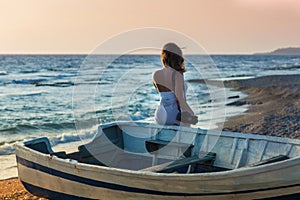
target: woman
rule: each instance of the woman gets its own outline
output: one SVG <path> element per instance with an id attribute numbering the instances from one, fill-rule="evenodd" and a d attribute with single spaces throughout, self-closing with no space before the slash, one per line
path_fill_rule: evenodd
<path id="1" fill-rule="evenodd" d="M 178 121 L 178 113 L 185 111 L 192 116 L 194 116 L 194 113 L 186 101 L 186 90 L 187 88 L 184 79 L 183 73 L 187 71 L 184 65 L 184 60 L 181 49 L 174 43 L 168 43 L 164 45 L 161 54 L 161 59 L 163 66 L 163 68 L 154 72 L 152 76 L 152 80 L 155 87 L 161 96 L 160 103 L 158 107 L 155 112 L 155 119 L 156 123 L 163 125 L 180 125 L 189 126 L 191 123 L 185 123 Z"/>

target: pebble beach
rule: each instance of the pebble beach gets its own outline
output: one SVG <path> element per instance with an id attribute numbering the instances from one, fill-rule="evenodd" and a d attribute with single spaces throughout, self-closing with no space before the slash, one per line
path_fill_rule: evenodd
<path id="1" fill-rule="evenodd" d="M 223 129 L 225 131 L 258 134 L 274 136 L 300 139 L 300 75 L 274 75 L 270 76 L 260 77 L 252 79 L 224 82 L 225 87 L 231 87 L 244 92 L 249 95 L 245 98 L 237 101 L 231 104 L 232 106 L 236 106 L 248 104 L 250 106 L 247 112 L 241 115 L 230 118 L 225 122 Z"/>

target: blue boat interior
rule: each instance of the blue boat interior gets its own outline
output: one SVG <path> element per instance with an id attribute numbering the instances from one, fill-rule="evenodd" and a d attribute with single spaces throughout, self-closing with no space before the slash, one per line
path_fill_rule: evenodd
<path id="1" fill-rule="evenodd" d="M 221 167 L 214 164 L 218 154 L 213 152 L 202 152 L 194 153 L 196 149 L 195 144 L 191 144 L 171 142 L 174 136 L 171 132 L 168 132 L 168 138 L 161 139 L 156 135 L 159 134 L 167 135 L 164 131 L 171 131 L 167 130 L 161 129 L 155 136 L 145 137 L 140 138 L 130 134 L 130 133 L 116 125 L 114 126 L 109 126 L 103 129 L 102 134 L 96 135 L 92 141 L 84 145 L 79 146 L 77 151 L 69 153 L 63 152 L 54 152 L 51 147 L 49 140 L 45 137 L 30 141 L 25 143 L 25 146 L 36 151 L 63 159 L 70 159 L 75 160 L 81 163 L 119 168 L 132 170 L 149 171 L 159 173 L 198 173 L 215 172 L 231 170 L 232 168 Z M 262 160 L 243 167 L 252 167 L 288 159 L 289 157 L 285 155 L 277 155 L 270 158 Z M 167 155 L 175 151 L 181 153 L 174 156 Z"/>

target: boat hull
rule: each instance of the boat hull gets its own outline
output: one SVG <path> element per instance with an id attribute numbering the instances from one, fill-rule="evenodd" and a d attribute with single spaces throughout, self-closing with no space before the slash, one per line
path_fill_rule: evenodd
<path id="1" fill-rule="evenodd" d="M 124 169 L 82 163 L 72 159 L 65 159 L 29 148 L 23 143 L 15 145 L 16 152 L 19 178 L 27 190 L 33 194 L 51 199 L 152 199 L 175 199 L 242 199 L 266 199 L 270 198 L 281 199 L 300 199 L 300 156 L 296 156 L 290 159 L 254 167 L 244 167 L 226 171 L 206 173 L 177 174 L 173 173 L 156 173 L 148 171 Z M 270 153 L 268 148 L 273 146 L 272 139 L 277 144 L 283 141 L 287 141 L 291 143 L 283 144 L 283 153 L 287 149 L 290 155 L 297 155 L 299 145 L 299 141 L 284 140 L 268 138 L 270 143 L 264 152 Z M 238 140 L 241 141 L 246 137 L 246 144 L 250 139 L 248 150 L 252 148 L 253 139 L 261 141 L 267 137 L 253 136 L 241 134 Z M 227 135 L 222 135 L 223 139 L 235 138 L 238 135 L 232 134 Z M 219 149 L 215 148 L 219 155 L 226 155 L 221 152 L 225 147 Z M 229 159 L 236 166 L 242 162 L 235 162 L 234 159 Z M 239 145 L 230 145 L 234 148 L 239 147 Z M 229 154 L 235 158 L 237 154 Z M 224 141 L 221 137 L 220 145 Z M 243 153 L 241 153 L 239 157 L 243 158 Z M 280 148 L 272 148 L 277 150 Z"/>
<path id="2" fill-rule="evenodd" d="M 26 189 L 33 194 L 51 199 L 153 199 L 214 199 L 218 198 L 227 199 L 261 199 L 275 197 L 285 199 L 288 197 L 300 198 L 300 183 L 296 179 L 292 180 L 289 176 L 299 177 L 299 165 L 287 164 L 282 166 L 269 172 L 262 172 L 258 169 L 251 172 L 252 173 L 240 171 L 233 173 L 223 172 L 215 173 L 215 176 L 210 179 L 206 174 L 192 175 L 188 178 L 180 175 L 156 175 L 152 173 L 141 173 L 133 174 L 128 172 L 111 169 L 103 167 L 98 169 L 93 168 L 89 171 L 88 167 L 77 163 L 66 163 L 60 159 L 54 157 L 45 159 L 22 157 L 17 157 L 19 176 Z M 285 180 L 279 181 L 283 177 L 278 177 L 283 173 L 285 178 L 291 180 Z M 33 162 L 29 160 L 43 160 L 40 162 Z M 61 161 L 62 166 L 57 167 Z M 294 174 L 288 171 L 298 172 Z M 254 185 L 252 181 L 255 181 Z"/>

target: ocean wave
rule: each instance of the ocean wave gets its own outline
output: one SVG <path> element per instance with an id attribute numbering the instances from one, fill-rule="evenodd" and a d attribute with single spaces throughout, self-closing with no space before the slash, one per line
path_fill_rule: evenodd
<path id="1" fill-rule="evenodd" d="M 70 81 L 66 81 L 68 82 L 62 82 L 46 83 L 36 83 L 35 86 L 40 87 L 44 86 L 55 87 L 69 87 L 74 85 L 74 83 Z"/>
<path id="2" fill-rule="evenodd" d="M 58 144 L 62 144 L 80 141 L 86 142 L 94 137 L 98 130 L 98 126 L 95 126 L 89 129 L 79 131 L 72 131 L 64 132 L 60 134 L 53 136 L 49 135 L 40 135 L 36 137 L 32 136 L 29 136 L 23 139 L 18 140 L 14 140 L 7 142 L 1 142 L 0 145 L 0 156 L 2 155 L 6 155 L 13 154 L 14 152 L 14 144 L 25 141 L 40 137 L 44 137 L 44 136 L 48 137 L 49 140 L 52 147 L 58 145 Z"/>
<path id="3" fill-rule="evenodd" d="M 14 152 L 14 150 L 13 145 L 18 142 L 20 141 L 14 141 L 16 142 L 8 143 L 3 143 L 1 144 L 0 142 L 0 155 L 6 155 L 13 154 Z"/>
<path id="4" fill-rule="evenodd" d="M 275 70 L 295 70 L 300 69 L 300 65 L 293 65 L 289 66 L 271 66 L 268 70 L 270 69 Z"/>
<path id="5" fill-rule="evenodd" d="M 205 79 L 193 79 L 187 80 L 187 82 L 192 83 L 198 83 L 207 84 L 205 83 L 212 81 L 210 80 L 224 81 L 229 80 L 233 80 L 250 79 L 255 77 L 255 75 L 253 74 L 234 74 L 236 75 L 232 75 L 225 77 L 220 77 Z"/>
<path id="6" fill-rule="evenodd" d="M 42 77 L 56 79 L 62 79 L 76 76 L 76 73 L 72 74 L 65 74 L 61 75 L 53 74 L 41 74 L 38 76 Z"/>
<path id="7" fill-rule="evenodd" d="M 47 79 L 22 79 L 18 80 L 12 80 L 12 83 L 15 84 L 37 84 L 41 82 L 47 81 Z"/>
<path id="8" fill-rule="evenodd" d="M 41 78 L 39 79 L 28 79 L 12 80 L 11 83 L 14 84 L 34 85 L 37 87 L 41 87 L 45 86 L 52 87 L 69 87 L 75 85 L 74 82 L 70 81 L 65 81 L 51 82 L 50 83 L 48 79 Z"/>
<path id="9" fill-rule="evenodd" d="M 0 97 L 11 96 L 37 96 L 41 95 L 45 93 L 47 93 L 47 91 L 33 91 L 31 92 L 20 92 L 10 93 L 0 94 Z"/>
<path id="10" fill-rule="evenodd" d="M 35 130 L 39 130 L 39 128 L 34 126 L 28 125 L 17 125 L 13 127 L 9 127 L 0 129 L 0 133 L 8 135 L 23 133 L 29 132 L 29 131 L 31 132 Z M 12 141 L 5 141 L 9 143 L 14 142 Z M 1 142 L 0 144 L 1 146 Z"/>
<path id="11" fill-rule="evenodd" d="M 95 126 L 89 129 L 83 130 L 82 130 L 79 132 L 74 132 L 76 131 L 70 132 L 66 132 L 59 135 L 53 137 L 49 137 L 50 142 L 52 146 L 55 146 L 59 144 L 74 142 L 82 140 L 90 139 L 94 137 L 98 130 L 98 126 Z"/>
<path id="12" fill-rule="evenodd" d="M 40 132 L 41 131 L 43 130 L 53 132 L 53 130 L 62 130 L 66 129 L 71 130 L 75 130 L 75 126 L 74 123 L 69 122 L 65 122 L 63 123 L 46 123 L 38 125 L 19 124 L 15 126 L 6 128 L 0 129 L 0 132 L 4 133 L 5 132 L 9 134 L 13 134 L 24 133 L 30 131 L 30 132 L 35 131 L 35 130 Z"/>
<path id="13" fill-rule="evenodd" d="M 22 70 L 18 72 L 21 74 L 28 74 L 35 73 L 39 72 L 39 70 Z"/>
<path id="14" fill-rule="evenodd" d="M 75 130 L 75 128 L 76 128 L 74 123 L 72 122 L 65 122 L 61 123 L 45 123 L 38 126 L 41 129 L 45 129 L 47 130 L 52 129 L 57 130 L 68 129 Z"/>
<path id="15" fill-rule="evenodd" d="M 0 75 L 7 75 L 8 74 L 7 71 L 0 71 Z"/>

